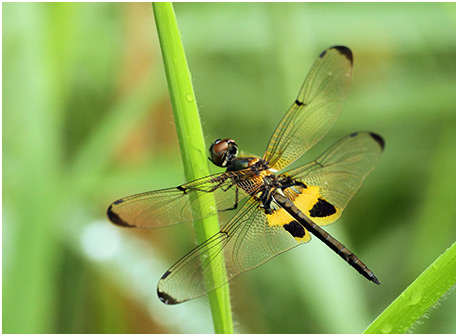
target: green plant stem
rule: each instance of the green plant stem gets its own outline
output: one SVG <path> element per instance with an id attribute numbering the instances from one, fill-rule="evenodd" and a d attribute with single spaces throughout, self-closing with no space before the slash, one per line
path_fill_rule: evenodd
<path id="1" fill-rule="evenodd" d="M 153 3 L 153 8 L 167 79 L 182 157 L 186 178 L 189 181 L 209 175 L 207 153 L 191 79 L 191 75 L 187 63 L 172 3 Z M 231 310 L 228 285 L 227 284 L 208 294 L 211 308 L 215 333 L 233 333 Z M 219 231 L 219 227 L 217 217 L 208 218 L 195 222 L 196 237 L 200 244 Z M 209 277 L 219 277 L 224 276 L 215 272 Z M 201 197 L 203 204 L 208 204 L 208 200 Z M 199 206 L 192 210 L 196 212 L 200 212 Z M 213 278 L 205 280 L 212 282 Z M 207 197 L 214 197 L 210 195 L 203 195 Z"/>
<path id="2" fill-rule="evenodd" d="M 364 332 L 365 334 L 396 333 L 406 333 L 413 325 L 417 321 L 427 313 L 450 289 L 456 282 L 456 243 L 453 243 L 450 247 L 427 268 L 397 299 L 390 304 Z"/>

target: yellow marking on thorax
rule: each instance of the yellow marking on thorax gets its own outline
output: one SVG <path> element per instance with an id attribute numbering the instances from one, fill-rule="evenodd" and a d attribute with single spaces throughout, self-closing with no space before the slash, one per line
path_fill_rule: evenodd
<path id="1" fill-rule="evenodd" d="M 270 175 L 274 175 L 273 173 L 266 169 L 264 170 L 260 170 L 255 173 L 256 172 L 251 172 L 245 176 L 237 182 L 238 186 L 245 190 L 248 194 L 251 194 L 264 184 L 264 179 L 265 177 Z M 252 160 L 253 164 L 257 161 L 259 161 L 259 159 L 257 160 Z M 251 167 L 252 163 L 250 163 Z"/>
<path id="2" fill-rule="evenodd" d="M 259 172 L 259 177 L 263 178 L 267 176 L 274 175 L 271 171 L 267 170 L 261 170 L 263 171 Z"/>

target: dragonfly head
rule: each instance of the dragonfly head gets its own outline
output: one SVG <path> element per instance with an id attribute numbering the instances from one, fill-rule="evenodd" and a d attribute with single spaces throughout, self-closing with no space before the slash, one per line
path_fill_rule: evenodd
<path id="1" fill-rule="evenodd" d="M 235 159 L 237 155 L 238 151 L 238 147 L 234 140 L 230 139 L 216 139 L 212 144 L 209 149 L 210 155 L 209 160 L 217 166 L 222 167 L 227 167 L 228 163 Z"/>

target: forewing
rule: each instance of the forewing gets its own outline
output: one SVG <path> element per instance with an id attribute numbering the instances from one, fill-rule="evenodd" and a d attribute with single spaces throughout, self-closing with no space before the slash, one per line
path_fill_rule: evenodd
<path id="1" fill-rule="evenodd" d="M 302 182 L 303 186 L 299 185 L 288 188 L 284 190 L 285 195 L 292 200 L 300 210 L 318 225 L 326 225 L 336 221 L 350 200 L 359 189 L 365 179 L 374 168 L 384 148 L 384 141 L 379 135 L 367 132 L 356 132 L 342 139 L 331 147 L 314 161 L 301 167 L 285 172 L 284 176 L 289 176 L 293 180 Z"/>
<path id="2" fill-rule="evenodd" d="M 234 180 L 230 177 L 244 172 L 237 172 L 233 173 L 222 173 L 195 180 L 177 187 L 142 193 L 123 198 L 112 203 L 109 207 L 107 211 L 108 218 L 115 224 L 126 227 L 152 228 L 170 225 L 199 219 L 208 217 L 222 211 L 233 209 L 246 195 L 243 191 L 235 185 Z M 200 213 L 195 212 L 193 217 L 193 204 L 199 202 Z M 210 193 L 214 194 L 215 202 L 210 198 L 202 196 Z"/>
<path id="3" fill-rule="evenodd" d="M 252 196 L 237 215 L 215 235 L 189 253 L 169 269 L 160 280 L 158 286 L 158 294 L 163 303 L 174 304 L 186 301 L 203 295 L 221 286 L 241 273 L 257 267 L 279 254 L 310 240 L 310 234 L 297 223 L 282 209 L 276 209 L 273 215 L 266 215 L 259 205 L 259 201 Z"/>
<path id="4" fill-rule="evenodd" d="M 336 46 L 328 49 L 322 53 L 310 71 L 304 82 L 296 100 L 280 122 L 272 136 L 267 147 L 264 159 L 268 161 L 273 169 L 280 170 L 286 167 L 302 155 L 325 135 L 338 119 L 345 99 L 350 88 L 352 79 L 352 54 L 349 48 L 341 46 Z"/>

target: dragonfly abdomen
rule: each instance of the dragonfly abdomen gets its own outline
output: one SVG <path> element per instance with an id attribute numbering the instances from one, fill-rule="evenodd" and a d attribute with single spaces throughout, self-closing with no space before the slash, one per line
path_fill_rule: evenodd
<path id="1" fill-rule="evenodd" d="M 360 259 L 341 243 L 324 230 L 314 223 L 312 221 L 312 225 L 315 230 L 323 232 L 325 236 L 325 240 L 321 239 L 320 235 L 311 230 L 311 232 L 320 239 L 333 250 L 343 259 L 350 265 L 358 271 L 358 272 L 369 280 L 379 285 L 380 283 L 372 271 L 369 270 L 366 264 L 361 261 Z"/>
<path id="2" fill-rule="evenodd" d="M 274 193 L 273 196 L 276 202 L 281 206 L 297 221 L 307 230 L 323 242 L 335 252 L 362 275 L 369 280 L 379 285 L 380 283 L 372 271 L 370 271 L 366 264 L 362 262 L 359 258 L 341 243 L 301 212 L 288 198 L 278 193 Z"/>

